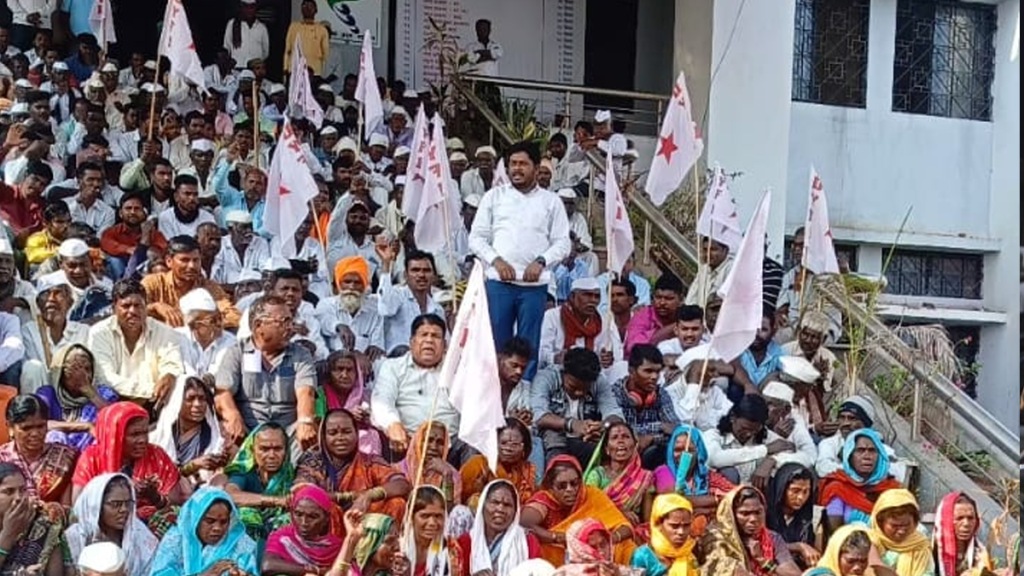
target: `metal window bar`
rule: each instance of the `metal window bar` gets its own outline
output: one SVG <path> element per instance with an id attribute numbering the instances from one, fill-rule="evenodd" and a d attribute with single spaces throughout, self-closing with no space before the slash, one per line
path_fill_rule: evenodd
<path id="1" fill-rule="evenodd" d="M 860 108 L 866 107 L 866 101 L 870 0 L 797 0 L 795 21 L 792 99 L 796 101 Z"/>

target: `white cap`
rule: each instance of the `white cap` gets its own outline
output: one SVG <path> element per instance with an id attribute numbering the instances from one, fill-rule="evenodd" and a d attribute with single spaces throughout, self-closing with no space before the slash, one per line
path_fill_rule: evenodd
<path id="1" fill-rule="evenodd" d="M 230 210 L 225 216 L 225 223 L 244 224 L 251 224 L 253 220 L 251 214 L 244 210 Z"/>
<path id="2" fill-rule="evenodd" d="M 287 260 L 280 256 L 271 256 L 263 261 L 261 265 L 261 271 L 268 272 L 285 269 L 291 269 L 291 263 Z"/>
<path id="3" fill-rule="evenodd" d="M 602 123 L 607 122 L 611 120 L 611 115 L 610 111 L 606 110 L 599 110 L 595 113 L 594 120 L 597 123 Z"/>
<path id="4" fill-rule="evenodd" d="M 141 85 L 141 90 L 144 92 L 164 92 L 165 90 L 163 86 L 159 84 L 156 84 L 148 82 Z"/>
<path id="5" fill-rule="evenodd" d="M 260 273 L 254 270 L 246 268 L 242 270 L 239 274 L 237 283 L 250 282 L 258 282 L 262 281 L 262 277 Z"/>
<path id="6" fill-rule="evenodd" d="M 393 157 L 397 157 L 409 155 L 411 154 L 411 149 L 406 146 L 398 146 L 393 153 Z"/>
<path id="7" fill-rule="evenodd" d="M 15 115 L 22 114 L 29 115 L 30 111 L 27 103 L 23 102 L 18 102 L 9 108 L 9 112 L 12 116 Z"/>
<path id="8" fill-rule="evenodd" d="M 105 86 L 103 82 L 95 75 L 94 75 L 88 79 L 85 84 L 85 88 L 90 89 L 103 89 Z"/>
<path id="9" fill-rule="evenodd" d="M 23 78 L 19 79 L 15 82 L 15 86 L 23 88 L 32 89 L 35 87 L 28 79 Z"/>
<path id="10" fill-rule="evenodd" d="M 676 365 L 684 374 L 684 378 L 689 365 L 696 361 L 703 362 L 706 357 L 709 362 L 720 359 L 719 355 L 712 349 L 709 344 L 700 344 L 683 352 L 676 361 Z"/>
<path id="11" fill-rule="evenodd" d="M 240 71 L 238 75 L 238 80 L 255 80 L 255 75 L 252 70 L 246 69 Z"/>
<path id="12" fill-rule="evenodd" d="M 323 128 L 320 132 L 321 136 L 333 135 L 337 135 L 339 133 L 337 129 L 333 126 L 328 125 Z"/>
<path id="13" fill-rule="evenodd" d="M 114 72 L 115 73 L 119 71 L 116 65 L 110 62 L 106 62 L 108 63 L 104 64 L 100 71 L 106 73 Z"/>
<path id="14" fill-rule="evenodd" d="M 327 83 L 323 83 L 318 86 L 316 90 L 334 94 L 334 90 L 332 86 L 331 85 Z"/>
<path id="15" fill-rule="evenodd" d="M 369 146 L 381 146 L 386 148 L 389 144 L 389 140 L 387 136 L 379 133 L 375 133 L 370 136 L 369 141 Z"/>
<path id="16" fill-rule="evenodd" d="M 286 89 L 284 85 L 279 83 L 272 83 L 269 88 L 268 93 L 272 95 L 280 93 L 284 93 Z"/>
<path id="17" fill-rule="evenodd" d="M 89 247 L 82 239 L 72 238 L 63 241 L 60 245 L 57 252 L 61 257 L 72 258 L 82 257 L 89 253 Z"/>
<path id="18" fill-rule="evenodd" d="M 5 237 L 0 237 L 0 255 L 14 255 L 13 247 L 10 241 Z"/>
<path id="19" fill-rule="evenodd" d="M 780 401 L 791 404 L 795 393 L 791 387 L 783 383 L 776 381 L 769 381 L 764 387 L 760 393 L 767 399 L 771 399 Z"/>
<path id="20" fill-rule="evenodd" d="M 450 150 L 465 150 L 465 146 L 463 142 L 460 138 L 456 137 L 452 137 L 447 140 L 446 144 L 446 148 Z"/>
<path id="21" fill-rule="evenodd" d="M 453 162 L 459 161 L 468 162 L 467 156 L 461 151 L 454 151 L 450 156 L 448 161 Z"/>
<path id="22" fill-rule="evenodd" d="M 52 65 L 52 70 L 56 72 L 65 72 L 69 71 L 69 67 L 65 62 L 61 61 L 57 61 Z"/>
<path id="23" fill-rule="evenodd" d="M 475 150 L 474 156 L 478 158 L 479 157 L 484 154 L 489 154 L 493 157 L 497 157 L 497 152 L 492 146 L 486 145 L 479 147 Z"/>
<path id="24" fill-rule="evenodd" d="M 407 179 L 406 175 L 402 174 L 403 175 L 398 175 L 395 177 L 394 186 L 404 186 L 406 185 Z"/>
<path id="25" fill-rule="evenodd" d="M 125 553 L 118 545 L 111 542 L 97 542 L 86 546 L 79 553 L 77 561 L 78 568 L 83 571 L 87 570 L 103 574 L 112 574 L 123 569 L 126 561 Z"/>
<path id="26" fill-rule="evenodd" d="M 52 289 L 60 286 L 69 285 L 66 275 L 58 271 L 58 272 L 42 275 L 36 281 L 36 291 L 39 296 Z"/>
<path id="27" fill-rule="evenodd" d="M 155 60 L 148 60 L 144 62 L 143 68 L 146 69 L 155 71 L 157 67 L 157 64 Z"/>
<path id="28" fill-rule="evenodd" d="M 210 293 L 205 288 L 197 288 L 187 293 L 179 299 L 179 306 L 182 314 L 186 316 L 193 312 L 216 312 L 218 309 L 216 302 Z"/>
<path id="29" fill-rule="evenodd" d="M 434 301 L 438 304 L 445 304 L 453 302 L 453 293 L 451 290 L 441 289 L 436 289 L 436 288 L 432 290 L 432 297 Z"/>
<path id="30" fill-rule="evenodd" d="M 780 361 L 781 371 L 786 375 L 799 381 L 808 384 L 813 384 L 821 376 L 820 372 L 811 362 L 804 358 L 799 356 L 781 356 Z"/>
<path id="31" fill-rule="evenodd" d="M 540 558 L 536 558 L 523 561 L 509 571 L 509 576 L 551 576 L 556 572 L 556 568 L 552 564 L 545 560 Z"/>
<path id="32" fill-rule="evenodd" d="M 419 93 L 416 91 L 412 89 L 406 89 L 403 94 L 403 98 L 419 98 Z"/>
<path id="33" fill-rule="evenodd" d="M 404 117 L 408 121 L 412 120 L 409 115 L 402 106 L 395 106 L 391 111 L 389 117 L 400 116 Z"/>
<path id="34" fill-rule="evenodd" d="M 349 150 L 353 152 L 358 152 L 358 146 L 354 139 L 350 137 L 346 136 L 340 139 L 333 150 L 337 155 L 344 151 Z"/>
<path id="35" fill-rule="evenodd" d="M 571 285 L 571 291 L 600 291 L 600 286 L 596 278 L 590 277 L 582 277 L 574 280 Z"/>
<path id="36" fill-rule="evenodd" d="M 195 151 L 206 152 L 210 152 L 214 151 L 215 146 L 213 141 L 203 138 L 201 138 L 196 140 L 191 143 L 191 150 Z"/>
<path id="37" fill-rule="evenodd" d="M 575 191 L 571 188 L 562 188 L 557 191 L 557 195 L 561 198 L 566 199 L 576 200 L 578 196 Z"/>
<path id="38" fill-rule="evenodd" d="M 242 5 L 243 4 L 250 5 L 255 5 L 257 2 L 257 0 L 241 0 Z"/>
<path id="39" fill-rule="evenodd" d="M 481 200 L 481 196 L 476 194 L 469 194 L 463 199 L 463 203 L 472 207 L 478 208 Z"/>

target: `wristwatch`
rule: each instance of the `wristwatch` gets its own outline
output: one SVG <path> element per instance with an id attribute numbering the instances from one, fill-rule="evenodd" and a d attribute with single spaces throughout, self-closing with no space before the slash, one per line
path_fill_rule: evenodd
<path id="1" fill-rule="evenodd" d="M 539 263 L 544 267 L 546 267 L 546 259 L 542 256 L 538 256 L 534 261 Z"/>

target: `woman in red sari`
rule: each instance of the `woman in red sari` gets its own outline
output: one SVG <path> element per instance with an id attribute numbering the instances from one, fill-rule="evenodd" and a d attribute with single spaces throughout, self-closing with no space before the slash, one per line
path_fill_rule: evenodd
<path id="1" fill-rule="evenodd" d="M 344 539 L 339 536 L 344 530 L 341 510 L 333 503 L 329 494 L 317 486 L 307 484 L 294 489 L 290 503 L 291 523 L 272 532 L 268 538 L 262 564 L 263 574 L 323 574 L 332 566 L 340 551 Z"/>
<path id="2" fill-rule="evenodd" d="M 876 431 L 868 428 L 864 428 L 848 433 L 842 453 L 843 469 L 830 474 L 821 480 L 818 504 L 826 507 L 829 529 L 833 531 L 842 525 L 857 522 L 867 522 L 879 496 L 887 490 L 900 488 L 901 484 L 889 475 L 889 461 L 884 443 Z"/>
<path id="3" fill-rule="evenodd" d="M 83 451 L 74 471 L 72 501 L 76 500 L 85 486 L 92 478 L 105 473 L 124 473 L 134 481 L 138 499 L 136 512 L 158 538 L 162 538 L 165 532 L 174 524 L 177 506 L 181 505 L 187 497 L 183 490 L 179 469 L 162 449 L 148 442 L 149 415 L 143 408 L 130 402 L 121 401 L 112 404 L 99 411 L 96 427 L 96 442 Z"/>

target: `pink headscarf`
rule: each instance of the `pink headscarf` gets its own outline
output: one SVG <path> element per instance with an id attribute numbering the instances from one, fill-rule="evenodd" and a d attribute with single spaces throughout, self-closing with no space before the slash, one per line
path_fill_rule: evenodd
<path id="1" fill-rule="evenodd" d="M 272 532 L 267 540 L 266 553 L 300 565 L 314 565 L 321 568 L 329 568 L 337 557 L 343 542 L 338 535 L 342 521 L 340 509 L 333 503 L 329 494 L 318 486 L 304 483 L 300 488 L 296 489 L 291 498 L 290 508 L 294 510 L 298 503 L 304 500 L 310 501 L 326 512 L 330 520 L 329 533 L 317 540 L 306 540 L 299 535 L 293 523 Z"/>
<path id="2" fill-rule="evenodd" d="M 329 355 L 327 363 L 327 379 L 331 378 L 330 373 L 334 363 L 344 358 L 351 359 L 355 365 L 356 374 L 355 383 L 344 402 L 331 384 L 323 386 L 328 411 L 339 409 L 344 409 L 352 412 L 354 408 L 359 408 L 364 400 L 365 383 L 363 374 L 355 357 L 346 352 L 342 352 Z M 382 451 L 380 436 L 374 429 L 357 425 L 359 438 L 359 444 L 358 448 L 361 453 L 373 455 L 380 455 Z"/>

